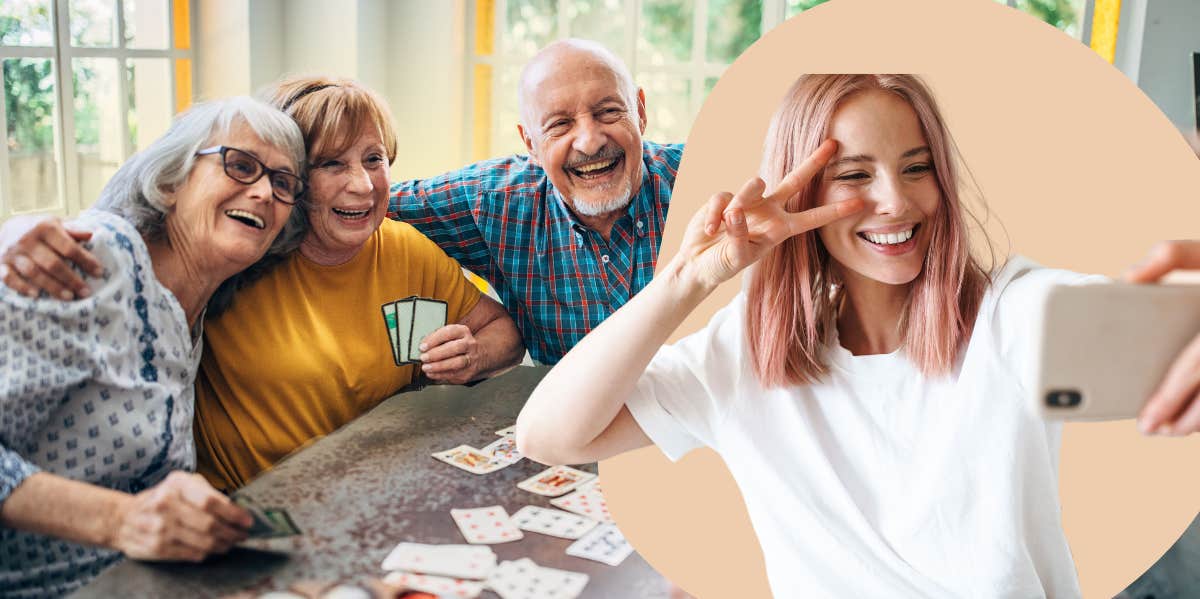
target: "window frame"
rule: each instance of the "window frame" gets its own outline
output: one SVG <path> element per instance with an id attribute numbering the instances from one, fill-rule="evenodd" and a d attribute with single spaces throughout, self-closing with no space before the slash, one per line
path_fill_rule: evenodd
<path id="1" fill-rule="evenodd" d="M 193 97 L 180 98 L 177 67 L 181 58 L 192 62 L 191 72 L 195 71 L 195 50 L 191 41 L 196 39 L 196 1 L 167 0 L 167 49 L 130 48 L 126 46 L 125 0 L 115 0 L 116 45 L 112 47 L 73 46 L 71 41 L 69 0 L 50 0 L 52 31 L 52 46 L 20 46 L 0 45 L 0 61 L 12 58 L 51 59 L 55 87 L 54 126 L 54 153 L 56 160 L 57 204 L 18 212 L 13 210 L 9 155 L 6 104 L 0 101 L 0 132 L 5 142 L 0 144 L 0 220 L 17 215 L 42 214 L 65 216 L 75 214 L 91 205 L 95 198 L 83 198 L 78 178 L 70 175 L 78 170 L 75 136 L 73 67 L 75 59 L 110 58 L 118 60 L 117 90 L 120 119 L 122 161 L 130 157 L 134 150 L 130 137 L 129 106 L 130 79 L 126 75 L 129 61 L 142 58 L 166 58 L 170 72 L 170 105 L 175 112 L 192 102 Z M 187 48 L 178 48 L 176 11 L 183 5 L 187 11 Z"/>
<path id="2" fill-rule="evenodd" d="M 502 69 L 522 66 L 527 59 L 521 57 L 499 56 L 494 51 L 506 29 L 505 17 L 508 0 L 469 0 L 465 18 L 463 86 L 465 100 L 461 145 L 463 162 L 467 163 L 494 157 L 495 105 L 493 99 L 497 93 L 514 93 L 513 90 L 496 90 L 496 76 Z M 692 47 L 688 62 L 671 65 L 639 65 L 637 49 L 643 0 L 622 0 L 625 12 L 626 23 L 623 48 L 612 48 L 626 63 L 635 79 L 664 75 L 687 78 L 691 85 L 689 104 L 690 115 L 697 114 L 706 96 L 703 92 L 706 79 L 721 76 L 729 64 L 707 61 L 707 21 L 709 0 L 695 0 L 692 27 Z M 787 0 L 762 0 L 762 15 L 760 38 L 787 19 Z M 1090 43 L 1094 7 L 1097 0 L 1084 0 L 1084 11 L 1080 18 L 1080 41 L 1086 45 Z M 570 24 L 566 7 L 569 0 L 555 0 L 557 19 L 555 39 L 561 39 L 570 35 Z M 486 65 L 490 68 L 489 89 L 477 94 L 477 67 Z M 480 13 L 494 15 L 494 22 L 490 25 L 480 23 Z M 1018 0 L 997 0 L 1016 9 Z M 480 44 L 489 46 L 487 54 L 478 52 Z M 481 102 L 490 106 L 486 113 L 480 107 Z M 486 144 L 487 151 L 479 151 Z"/>

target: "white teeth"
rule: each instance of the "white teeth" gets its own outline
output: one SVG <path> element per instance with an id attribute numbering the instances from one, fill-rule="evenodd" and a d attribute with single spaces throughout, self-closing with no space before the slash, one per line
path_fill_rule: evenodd
<path id="1" fill-rule="evenodd" d="M 614 159 L 606 162 L 594 163 L 574 168 L 575 170 L 585 174 L 599 170 L 602 170 L 611 166 L 617 161 Z"/>
<path id="2" fill-rule="evenodd" d="M 880 234 L 864 232 L 863 236 L 873 243 L 883 245 L 892 245 L 902 243 L 911 238 L 913 234 L 913 229 L 896 233 Z"/>
<path id="3" fill-rule="evenodd" d="M 337 214 L 343 216 L 353 218 L 361 217 L 366 215 L 370 209 L 358 211 L 351 211 L 334 208 L 332 210 Z"/>
<path id="4" fill-rule="evenodd" d="M 228 216 L 247 220 L 254 224 L 258 229 L 265 229 L 265 223 L 261 217 L 247 211 L 238 209 L 231 209 L 233 210 L 228 210 L 224 213 Z"/>

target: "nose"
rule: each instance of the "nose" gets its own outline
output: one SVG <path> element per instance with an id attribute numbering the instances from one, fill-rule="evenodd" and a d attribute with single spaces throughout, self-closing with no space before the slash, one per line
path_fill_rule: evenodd
<path id="1" fill-rule="evenodd" d="M 372 192 L 374 188 L 370 174 L 363 165 L 359 164 L 352 168 L 348 176 L 347 186 L 347 190 L 356 194 L 366 194 Z"/>
<path id="2" fill-rule="evenodd" d="M 868 199 L 875 204 L 875 214 L 886 215 L 894 215 L 903 213 L 907 209 L 909 201 L 906 191 L 900 181 L 893 177 L 883 176 L 876 179 L 868 194 Z"/>
<path id="3" fill-rule="evenodd" d="M 248 184 L 250 198 L 260 202 L 264 201 L 269 202 L 273 200 L 273 190 L 269 176 L 264 173 L 259 179 L 252 183 Z"/>
<path id="4" fill-rule="evenodd" d="M 585 155 L 590 156 L 596 153 L 607 144 L 608 140 L 607 136 L 604 131 L 602 124 L 591 118 L 582 118 L 579 123 L 578 133 L 572 145 L 573 149 Z"/>

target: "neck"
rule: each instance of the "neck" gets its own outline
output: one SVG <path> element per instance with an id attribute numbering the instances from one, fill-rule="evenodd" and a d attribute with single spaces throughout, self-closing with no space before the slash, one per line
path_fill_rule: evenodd
<path id="1" fill-rule="evenodd" d="M 314 236 L 311 232 L 302 242 L 299 248 L 300 254 L 310 261 L 322 266 L 336 266 L 347 263 L 356 256 L 363 246 L 345 249 L 337 248 L 330 248 L 317 242 Z"/>
<path id="2" fill-rule="evenodd" d="M 237 273 L 241 269 L 230 267 L 223 267 L 207 264 L 197 259 L 197 253 L 185 244 L 174 244 L 169 239 L 147 243 L 155 276 L 177 299 L 184 311 L 190 328 L 194 327 L 210 298 L 220 284 L 229 277 Z"/>
<path id="3" fill-rule="evenodd" d="M 892 285 L 864 279 L 855 273 L 843 273 L 845 302 L 838 316 L 837 326 L 842 346 L 854 355 L 888 354 L 897 350 L 903 338 L 899 326 L 912 285 Z"/>

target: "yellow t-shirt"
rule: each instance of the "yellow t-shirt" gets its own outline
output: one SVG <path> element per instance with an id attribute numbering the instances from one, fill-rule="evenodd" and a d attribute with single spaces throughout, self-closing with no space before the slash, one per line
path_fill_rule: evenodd
<path id="1" fill-rule="evenodd" d="M 205 323 L 205 349 L 196 383 L 195 431 L 198 469 L 216 488 L 229 489 L 242 486 L 256 474 L 314 438 L 329 433 L 377 405 L 381 401 L 412 381 L 413 365 L 395 366 L 381 305 L 413 295 L 447 301 L 447 323 L 457 322 L 477 304 L 480 293 L 464 276 L 458 263 L 408 224 L 386 220 L 354 258 L 345 264 L 329 267 L 313 263 L 297 253 L 254 284 L 238 293 L 230 309 Z"/>

